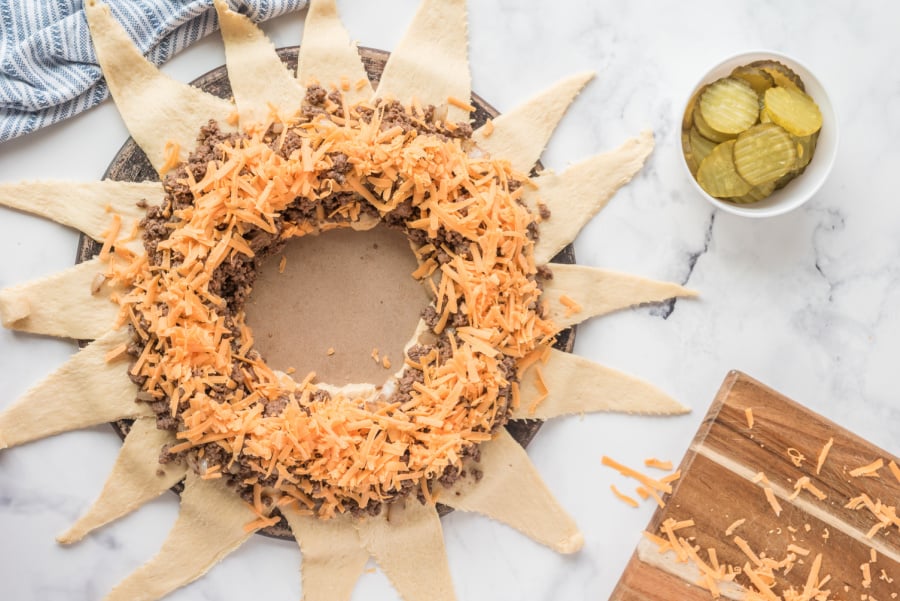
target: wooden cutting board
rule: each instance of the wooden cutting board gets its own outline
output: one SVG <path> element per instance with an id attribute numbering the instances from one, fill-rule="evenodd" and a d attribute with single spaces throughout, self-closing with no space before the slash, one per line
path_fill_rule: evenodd
<path id="1" fill-rule="evenodd" d="M 868 531 L 878 522 L 869 509 L 852 510 L 844 506 L 864 492 L 872 501 L 900 507 L 900 482 L 888 466 L 900 460 L 738 371 L 729 373 L 681 465 L 682 476 L 674 485 L 666 506 L 656 511 L 646 531 L 663 536 L 660 527 L 667 520 L 694 520 L 695 525 L 676 532 L 698 548 L 700 558 L 708 562 L 707 548 L 715 548 L 720 565 L 744 566 L 750 559 L 734 542 L 735 535 L 744 539 L 752 550 L 778 560 L 784 559 L 790 544 L 812 551 L 772 588 L 778 594 L 788 585 L 802 591 L 816 554 L 822 553 L 821 577 L 830 574 L 831 580 L 822 588 L 831 590 L 830 601 L 887 601 L 900 598 L 900 520 L 867 538 Z M 699 571 L 691 562 L 680 562 L 672 551 L 660 553 L 658 545 L 646 537 L 639 545 L 611 597 L 611 601 L 703 601 L 713 596 L 698 585 Z M 778 518 L 767 500 L 761 483 L 752 482 L 757 473 L 764 472 L 783 510 Z M 798 479 L 804 476 L 827 497 L 821 501 L 805 490 L 795 500 L 789 500 Z M 881 458 L 884 464 L 875 477 L 852 477 L 850 471 Z M 834 440 L 820 473 L 816 473 L 818 455 L 830 439 Z M 863 587 L 863 564 L 869 565 L 871 585 Z M 726 529 L 740 518 L 747 520 L 726 537 Z M 723 591 L 723 598 L 743 598 L 739 591 Z M 753 427 L 748 427 L 747 409 L 752 409 Z M 796 457 L 805 457 L 797 467 L 788 450 Z M 749 582 L 744 574 L 735 579 L 746 586 Z"/>

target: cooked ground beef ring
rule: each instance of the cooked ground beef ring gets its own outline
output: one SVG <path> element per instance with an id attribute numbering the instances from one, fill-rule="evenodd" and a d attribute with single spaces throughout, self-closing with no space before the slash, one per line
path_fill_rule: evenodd
<path id="1" fill-rule="evenodd" d="M 234 228 L 234 218 L 211 225 L 206 217 L 207 192 L 198 192 L 241 153 L 263 146 L 287 170 L 310 167 L 310 156 L 323 148 L 325 134 L 352 121 L 361 129 L 378 124 L 371 135 L 388 137 L 410 154 L 398 162 L 424 160 L 424 154 L 452 151 L 457 159 L 471 151 L 471 128 L 466 124 L 447 124 L 436 118 L 433 106 L 419 112 L 391 102 L 353 108 L 348 120 L 339 97 L 312 86 L 300 118 L 291 124 L 276 123 L 257 137 L 222 132 L 214 121 L 202 129 L 191 157 L 164 178 L 165 202 L 149 209 L 142 223 L 147 254 L 146 281 L 135 288 L 145 295 L 126 307 L 131 309 L 133 379 L 141 388 L 139 399 L 149 403 L 157 415 L 158 427 L 175 432 L 179 442 L 162 450 L 160 461 L 185 460 L 204 477 L 225 477 L 250 503 L 270 509 L 285 495 L 325 517 L 337 510 L 377 512 L 383 503 L 413 493 L 427 499 L 435 482 L 449 487 L 462 474 L 461 459 L 477 454 L 477 444 L 506 423 L 516 400 L 516 360 L 553 340 L 537 301 L 540 291 L 533 263 L 516 266 L 507 242 L 491 247 L 459 224 L 487 217 L 471 192 L 499 194 L 506 204 L 493 211 L 520 229 L 515 249 L 531 249 L 535 236 L 534 222 L 515 194 L 524 180 L 506 167 L 483 167 L 476 187 L 473 173 L 457 174 L 452 196 L 454 216 L 443 218 L 433 196 L 447 191 L 444 182 L 418 192 L 429 184 L 381 174 L 358 175 L 359 154 L 351 139 L 344 151 L 320 152 L 312 194 L 296 194 L 276 210 L 249 215 Z M 258 429 L 280 420 L 328 428 L 342 426 L 330 413 L 332 404 L 348 403 L 305 381 L 293 389 L 278 390 L 261 356 L 252 347 L 252 335 L 242 320 L 244 307 L 262 262 L 281 250 L 288 238 L 354 224 L 364 218 L 375 218 L 406 233 L 416 246 L 423 277 L 434 281 L 436 301 L 422 311 L 423 320 L 437 336 L 436 344 L 413 346 L 391 397 L 378 403 L 417 424 L 412 431 L 404 423 L 370 426 L 380 434 L 379 444 L 398 449 L 388 470 L 394 477 L 381 484 L 369 476 L 366 490 L 345 483 L 363 467 L 344 464 L 341 478 L 321 477 L 330 447 L 310 452 L 282 446 L 278 457 L 252 440 L 253 431 L 224 434 L 209 428 L 210 412 L 248 410 Z M 207 268 L 213 255 L 218 262 L 204 281 L 193 310 L 214 314 L 216 336 L 228 343 L 218 349 L 219 368 L 199 364 L 167 386 L 148 365 L 147 357 L 161 347 L 176 355 L 188 352 L 174 347 L 160 321 L 173 323 L 173 304 L 149 289 L 161 280 L 152 274 L 197 274 L 200 263 Z M 474 310 L 468 304 L 483 304 L 485 291 L 467 301 L 459 292 L 479 269 L 490 276 L 494 305 L 527 289 L 522 312 L 545 333 L 527 348 L 509 333 L 502 338 L 486 324 L 509 319 L 490 307 Z M 434 416 L 414 417 L 422 398 L 435 395 L 435 374 L 447 380 L 451 363 L 462 376 L 453 391 L 459 399 L 448 410 L 465 413 L 465 437 L 449 438 Z M 230 245 L 225 251 L 193 245 L 197 223 L 206 224 L 210 248 L 215 241 Z M 259 177 L 248 164 L 239 170 L 232 188 Z M 445 437 L 445 456 L 427 457 Z M 417 177 L 428 178 L 429 164 L 415 166 Z M 484 270 L 487 260 L 504 266 L 490 275 Z M 365 420 L 367 406 L 352 409 L 361 415 L 355 426 Z M 389 200 L 405 188 L 408 195 L 391 205 Z M 509 271 L 519 279 L 496 282 Z M 327 133 L 312 139 L 308 131 L 318 129 Z"/>

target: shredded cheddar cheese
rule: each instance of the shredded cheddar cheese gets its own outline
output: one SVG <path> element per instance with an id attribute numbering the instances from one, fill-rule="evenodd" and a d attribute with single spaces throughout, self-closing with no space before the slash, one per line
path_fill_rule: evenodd
<path id="1" fill-rule="evenodd" d="M 610 488 L 613 493 L 618 499 L 635 508 L 639 507 L 639 503 L 633 498 L 619 491 L 614 485 L 610 485 Z"/>
<path id="2" fill-rule="evenodd" d="M 164 151 L 166 158 L 165 163 L 160 167 L 159 171 L 160 175 L 163 175 L 179 165 L 180 161 L 180 146 L 178 143 L 171 141 L 167 141 L 164 147 Z"/>
<path id="3" fill-rule="evenodd" d="M 826 494 L 813 484 L 808 476 L 801 476 L 796 482 L 794 488 L 794 492 L 789 496 L 789 500 L 792 500 L 798 497 L 802 490 L 806 490 L 820 500 L 824 500 L 828 497 Z"/>
<path id="4" fill-rule="evenodd" d="M 617 470 L 624 476 L 636 479 L 643 485 L 636 487 L 637 494 L 644 500 L 652 497 L 660 508 L 665 508 L 666 504 L 661 495 L 672 492 L 671 483 L 679 479 L 681 475 L 680 469 L 657 480 L 618 463 L 608 457 L 602 456 L 602 464 Z M 645 459 L 645 465 L 662 469 L 671 469 L 671 462 L 664 462 L 654 458 Z"/>
<path id="5" fill-rule="evenodd" d="M 806 458 L 805 455 L 795 448 L 792 447 L 787 449 L 787 453 L 793 464 L 797 467 L 801 467 L 803 462 Z"/>
<path id="6" fill-rule="evenodd" d="M 113 252 L 120 225 L 113 224 L 104 243 L 108 279 L 130 291 L 118 298 L 121 322 L 131 324 L 144 347 L 129 371 L 143 380 L 143 392 L 156 400 L 164 400 L 181 423 L 173 453 L 217 445 L 232 459 L 219 473 L 226 473 L 238 463 L 253 470 L 254 506 L 262 523 L 268 523 L 271 507 L 290 501 L 325 518 L 345 510 L 349 502 L 361 507 L 388 500 L 413 483 L 433 502 L 429 483 L 450 467 L 459 467 L 466 450 L 491 438 L 495 424 L 505 421 L 510 403 L 503 395 L 517 396 L 517 388 L 501 370 L 503 359 L 523 360 L 537 351 L 540 359 L 553 342 L 556 328 L 542 313 L 529 227 L 536 221 L 519 200 L 526 175 L 515 171 L 507 161 L 470 152 L 459 139 L 382 126 L 382 113 L 370 106 L 336 106 L 304 123 L 279 123 L 279 136 L 266 139 L 264 127 L 218 145 L 219 158 L 209 162 L 202 178 L 185 169 L 179 183 L 189 188 L 194 204 L 172 210 L 169 236 L 158 242 L 156 257 Z M 210 287 L 217 269 L 230 262 L 255 258 L 251 234 L 259 230 L 286 239 L 353 225 L 367 203 L 382 217 L 407 202 L 416 212 L 404 225 L 430 240 L 415 251 L 425 266 L 414 277 L 428 279 L 436 293 L 437 335 L 445 334 L 453 348 L 448 359 L 435 352 L 419 360 L 423 381 L 414 383 L 407 403 L 337 394 L 324 403 L 313 400 L 318 390 L 312 374 L 302 381 L 285 382 L 254 351 L 253 335 L 240 309 L 226 321 L 224 309 L 231 301 Z M 280 214 L 300 196 L 316 204 L 316 219 L 283 224 Z M 468 254 L 435 246 L 441 232 L 454 234 L 469 244 Z M 336 193 L 354 196 L 329 215 L 321 201 Z M 351 166 L 340 182 L 329 175 L 338 154 Z M 278 151 L 289 130 L 298 140 L 297 148 L 287 155 Z M 180 148 L 170 147 L 166 167 L 175 169 Z M 371 357 L 386 368 L 392 363 L 375 349 Z M 455 328 L 452 316 L 464 313 L 467 325 Z M 277 484 L 256 495 L 257 489 L 274 478 Z M 284 404 L 278 412 L 265 411 L 272 402 Z M 670 486 L 653 481 L 655 490 L 670 491 Z M 448 99 L 451 104 L 469 111 L 469 104 Z"/>
<path id="7" fill-rule="evenodd" d="M 877 473 L 884 465 L 884 459 L 879 458 L 871 463 L 852 470 L 848 473 L 851 477 L 878 477 Z"/>
<path id="8" fill-rule="evenodd" d="M 680 479 L 681 475 L 681 470 L 679 469 L 667 475 L 660 478 L 660 482 L 666 484 L 670 484 Z"/>
<path id="9" fill-rule="evenodd" d="M 820 474 L 821 470 L 832 447 L 834 443 L 834 439 L 830 437 L 821 450 L 818 458 L 816 470 L 816 475 Z"/>
<path id="10" fill-rule="evenodd" d="M 582 310 L 582 306 L 573 299 L 566 295 L 562 294 L 559 299 L 560 303 L 566 308 L 565 312 L 565 316 L 568 317 L 572 315 L 580 313 Z"/>
<path id="11" fill-rule="evenodd" d="M 449 96 L 447 100 L 448 104 L 454 106 L 463 110 L 467 112 L 475 112 L 476 108 L 472 105 L 464 101 L 453 96 Z"/>
<path id="12" fill-rule="evenodd" d="M 535 371 L 535 384 L 539 394 L 533 401 L 529 407 L 528 410 L 529 415 L 534 415 L 536 410 L 540 403 L 544 401 L 549 396 L 549 389 L 544 379 L 542 370 L 538 364 L 533 367 Z"/>
<path id="13" fill-rule="evenodd" d="M 748 428 L 749 429 L 753 429 L 755 421 L 754 420 L 754 416 L 752 408 L 748 407 L 745 410 L 745 416 Z"/>
<path id="14" fill-rule="evenodd" d="M 900 468 L 892 459 L 889 463 L 889 469 L 897 481 L 900 484 Z"/>
<path id="15" fill-rule="evenodd" d="M 695 526 L 693 520 L 677 521 L 673 518 L 667 518 L 659 527 L 660 535 L 644 531 L 643 536 L 656 545 L 658 553 L 675 552 L 678 561 L 690 563 L 698 569 L 700 576 L 694 583 L 710 592 L 713 598 L 720 598 L 723 592 L 722 585 L 728 583 L 730 593 L 728 598 L 739 598 L 748 601 L 837 601 L 825 587 L 831 580 L 831 575 L 820 576 L 823 563 L 822 554 L 817 554 L 810 566 L 803 585 L 798 589 L 794 586 L 788 586 L 782 579 L 798 566 L 805 564 L 803 559 L 811 555 L 811 550 L 790 543 L 782 558 L 773 557 L 763 551 L 756 552 L 747 540 L 739 536 L 732 538 L 733 545 L 746 559 L 742 566 L 720 561 L 719 552 L 715 547 L 706 549 L 707 561 L 700 556 L 700 546 L 693 542 L 693 537 L 678 536 L 677 531 Z M 728 556 L 735 556 L 734 550 L 729 550 Z"/>
<path id="16" fill-rule="evenodd" d="M 616 470 L 624 476 L 638 480 L 642 484 L 651 492 L 656 491 L 667 494 L 672 492 L 672 487 L 668 484 L 649 477 L 633 469 L 619 463 L 606 456 L 602 456 L 601 463 L 605 466 L 610 467 Z"/>
<path id="17" fill-rule="evenodd" d="M 900 533 L 900 518 L 896 507 L 883 503 L 880 499 L 873 501 L 867 494 L 863 493 L 849 500 L 845 507 L 852 510 L 858 510 L 865 508 L 877 521 L 866 534 L 867 538 L 872 538 L 881 530 L 895 526 Z"/>
<path id="18" fill-rule="evenodd" d="M 725 532 L 725 536 L 731 536 L 737 528 L 738 528 L 746 522 L 746 518 L 741 518 L 736 520 L 731 524 L 727 528 Z"/>
<path id="19" fill-rule="evenodd" d="M 663 470 L 667 471 L 671 471 L 673 467 L 672 461 L 663 461 L 653 457 L 651 457 L 644 460 L 645 466 L 649 467 Z"/>
<path id="20" fill-rule="evenodd" d="M 767 501 L 777 516 L 781 516 L 780 515 L 783 509 L 778 500 L 772 488 L 767 485 L 764 489 L 764 493 Z"/>

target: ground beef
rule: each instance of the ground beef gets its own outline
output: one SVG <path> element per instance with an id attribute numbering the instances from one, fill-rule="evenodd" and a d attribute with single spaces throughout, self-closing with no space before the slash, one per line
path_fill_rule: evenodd
<path id="1" fill-rule="evenodd" d="M 403 371 L 401 376 L 397 384 L 397 389 L 392 396 L 390 402 L 393 403 L 404 403 L 409 401 L 412 397 L 411 392 L 415 383 L 424 383 L 424 373 L 418 369 L 407 367 Z"/>
<path id="2" fill-rule="evenodd" d="M 552 270 L 549 266 L 545 265 L 537 265 L 537 271 L 536 275 L 538 279 L 543 280 L 553 280 L 553 274 Z"/>
<path id="3" fill-rule="evenodd" d="M 281 157 L 288 158 L 295 152 L 299 152 L 302 144 L 302 137 L 297 134 L 293 130 L 289 130 L 285 136 L 282 144 L 278 151 Z"/>
<path id="4" fill-rule="evenodd" d="M 174 462 L 180 462 L 184 456 L 184 452 L 178 453 L 172 453 L 170 449 L 179 443 L 176 442 L 171 442 L 165 444 L 162 448 L 158 460 L 161 465 L 165 465 Z"/>
<path id="5" fill-rule="evenodd" d="M 265 405 L 263 413 L 265 417 L 272 417 L 280 415 L 289 402 L 289 398 L 286 396 L 281 396 L 272 401 L 265 402 Z"/>
<path id="6" fill-rule="evenodd" d="M 405 132 L 416 131 L 420 133 L 437 134 L 437 129 L 432 121 L 423 119 L 411 112 L 406 111 L 400 103 L 394 100 L 381 103 L 378 107 L 382 114 L 381 130 L 388 130 L 398 126 Z"/>
<path id="7" fill-rule="evenodd" d="M 407 351 L 407 355 L 412 362 L 419 363 L 422 358 L 432 352 L 433 347 L 429 345 L 415 344 L 410 347 L 411 348 Z"/>
<path id="8" fill-rule="evenodd" d="M 344 153 L 331 153 L 329 156 L 332 162 L 332 168 L 326 173 L 326 177 L 333 179 L 339 183 L 343 184 L 345 181 L 345 174 L 350 171 L 351 167 L 347 157 Z"/>
<path id="9" fill-rule="evenodd" d="M 435 308 L 434 305 L 429 305 L 424 309 L 423 309 L 420 315 L 425 322 L 429 329 L 433 330 L 436 326 L 438 322 L 440 317 Z"/>
<path id="10" fill-rule="evenodd" d="M 282 231 L 285 226 L 317 222 L 323 208 L 326 221 L 346 221 L 350 218 L 334 213 L 349 202 L 361 202 L 356 193 L 338 192 L 314 201 L 298 196 L 276 219 L 274 233 L 251 227 L 243 235 L 255 255 L 252 259 L 242 254 L 230 255 L 216 270 L 209 284 L 210 291 L 226 300 L 226 307 L 216 307 L 231 334 L 234 351 L 240 347 L 241 333 L 235 319 L 247 300 L 262 262 L 283 249 Z M 192 205 L 194 199 L 187 182 L 189 173 L 197 181 L 206 175 L 209 162 L 225 160 L 220 144 L 238 142 L 242 135 L 222 132 L 213 120 L 199 132 L 197 147 L 184 164 L 170 172 L 164 179 L 165 198 L 161 205 L 150 207 L 140 225 L 144 228 L 143 242 L 151 264 L 160 265 L 164 258 L 157 246 L 170 235 L 176 212 Z M 222 465 L 225 480 L 237 489 L 243 498 L 252 501 L 253 482 L 272 487 L 278 479 L 277 472 L 263 478 L 243 455 L 233 456 L 216 443 L 208 443 L 189 452 L 171 453 L 172 444 L 163 448 L 159 459 L 162 464 L 185 459 L 198 472 L 204 466 Z M 443 139 L 470 139 L 473 129 L 465 122 L 449 128 L 444 124 L 445 107 L 439 111 L 430 105 L 419 111 L 407 111 L 398 102 L 375 100 L 374 108 L 360 107 L 354 109 L 363 120 L 370 121 L 378 110 L 383 131 L 398 126 L 404 131 L 435 135 Z M 420 218 L 421 211 L 408 200 L 381 217 L 384 223 L 405 233 L 415 245 L 432 243 L 436 249 L 432 257 L 441 264 L 451 261 L 451 253 L 471 259 L 470 241 L 457 233 L 441 228 L 435 238 L 429 238 L 425 231 L 406 227 L 407 222 Z M 307 89 L 299 119 L 301 124 L 324 114 L 343 114 L 340 95 L 312 85 Z M 414 363 L 436 349 L 442 363 L 452 356 L 451 336 L 455 336 L 454 329 L 470 324 L 462 305 L 448 322 L 448 326 L 433 345 L 414 345 L 407 354 Z M 175 432 L 185 426 L 180 418 L 171 415 L 169 398 L 157 398 L 142 390 L 147 378 L 136 375 L 133 379 L 142 389 L 140 400 L 147 401 L 157 417 L 157 427 Z M 302 137 L 293 129 L 284 130 L 282 124 L 275 124 L 264 134 L 264 140 L 285 159 L 301 149 Z M 511 383 L 516 381 L 515 360 L 504 356 L 501 360 L 501 375 L 510 383 L 499 392 L 501 406 L 496 428 L 506 423 L 511 395 Z M 424 382 L 423 371 L 407 366 L 401 374 L 391 401 L 407 402 L 415 384 Z M 353 167 L 345 154 L 336 152 L 327 155 L 332 165 L 324 176 L 342 185 Z M 265 403 L 263 411 L 266 416 L 280 416 L 289 402 L 287 395 Z M 235 361 L 230 374 L 234 385 L 249 390 L 248 373 Z M 391 491 L 386 502 L 421 491 L 417 483 L 406 479 L 399 490 Z M 467 472 L 451 465 L 437 479 L 443 486 L 450 486 Z M 378 515 L 383 503 L 373 502 L 362 508 L 347 500 L 346 505 L 350 513 Z M 234 389 L 220 385 L 206 387 L 206 395 L 225 402 Z M 135 359 L 142 353 L 145 342 L 132 330 L 133 340 L 126 351 Z M 433 305 L 423 311 L 423 318 L 432 329 L 440 319 Z M 310 395 L 309 403 L 329 402 L 330 394 L 322 389 Z M 479 450 L 476 444 L 462 450 L 464 456 L 478 460 Z M 363 214 L 379 216 L 378 209 L 363 201 L 360 206 Z M 548 279 L 553 275 L 544 266 L 538 268 L 538 277 Z M 529 228 L 529 235 L 537 241 L 537 225 Z M 541 217 L 550 217 L 546 207 L 539 205 Z M 174 265 L 180 264 L 182 256 L 169 257 Z M 480 470 L 469 468 L 473 477 L 480 478 Z M 513 190 L 521 184 L 511 180 L 509 189 Z M 140 324 L 145 331 L 150 325 L 143 319 Z M 310 482 L 314 490 L 322 484 Z M 165 315 L 168 309 L 162 304 L 161 311 Z M 264 502 L 271 503 L 271 498 L 264 496 Z M 178 410 L 187 409 L 186 401 Z"/>
<path id="11" fill-rule="evenodd" d="M 310 399 L 311 403 L 323 403 L 327 402 L 331 400 L 331 395 L 328 391 L 319 389 L 313 392 Z"/>
<path id="12" fill-rule="evenodd" d="M 313 85 L 308 87 L 305 94 L 305 103 L 311 106 L 315 106 L 320 107 L 324 106 L 325 100 L 327 96 L 327 91 L 321 85 Z"/>
<path id="13" fill-rule="evenodd" d="M 408 199 L 395 206 L 394 210 L 386 214 L 384 218 L 389 225 L 398 225 L 417 217 L 420 215 L 420 210 L 412 205 L 412 201 Z"/>

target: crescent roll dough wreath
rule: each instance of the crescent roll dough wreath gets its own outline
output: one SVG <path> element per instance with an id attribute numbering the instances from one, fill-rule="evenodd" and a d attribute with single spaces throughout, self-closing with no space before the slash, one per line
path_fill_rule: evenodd
<path id="1" fill-rule="evenodd" d="M 416 487 L 427 500 L 432 496 L 429 483 L 449 470 L 459 472 L 463 457 L 491 436 L 520 404 L 516 369 L 548 353 L 555 329 L 542 315 L 532 240 L 534 218 L 519 201 L 527 178 L 501 159 L 471 157 L 466 139 L 449 137 L 464 127 L 428 120 L 434 109 L 404 111 L 397 103 L 379 102 L 349 106 L 338 92 L 328 100 L 322 87 L 311 87 L 302 120 L 269 123 L 263 132 L 217 137 L 207 128 L 201 152 L 165 181 L 166 201 L 145 224 L 163 231 L 161 239 L 147 237 L 146 254 L 117 256 L 108 243 L 100 253 L 111 284 L 129 291 L 115 297 L 134 333 L 132 375 L 141 386 L 140 397 L 158 406 L 163 418 L 177 417 L 176 439 L 169 453 L 202 448 L 191 456 L 207 479 L 230 473 L 267 522 L 264 508 L 290 500 L 327 518 L 350 508 L 375 512 L 381 503 Z M 257 353 L 241 307 L 246 287 L 236 283 L 256 257 L 268 254 L 289 238 L 358 224 L 373 215 L 406 229 L 421 265 L 412 276 L 427 280 L 435 294 L 427 329 L 439 338 L 436 344 L 412 346 L 406 359 L 407 388 L 382 397 L 325 391 L 312 383 L 313 373 L 300 383 L 274 373 Z M 171 165 L 178 161 L 173 145 Z"/>
<path id="2" fill-rule="evenodd" d="M 69 544 L 184 481 L 180 516 L 158 555 L 114 589 L 106 599 L 157 599 L 201 576 L 253 533 L 285 517 L 301 547 L 304 598 L 310 601 L 347 599 L 368 558 L 372 555 L 407 601 L 454 599 L 435 501 L 496 519 L 563 553 L 578 551 L 584 539 L 504 427 L 508 419 L 544 419 L 592 410 L 671 414 L 687 410 L 651 385 L 550 347 L 557 333 L 575 323 L 625 307 L 694 294 L 680 286 L 582 266 L 547 264 L 640 168 L 653 146 L 648 133 L 559 173 L 529 174 L 561 116 L 590 75 L 575 75 L 472 133 L 464 0 L 425 0 L 374 90 L 331 0 L 311 1 L 296 74 L 288 73 L 271 44 L 254 24 L 216 0 L 234 98 L 227 101 L 169 79 L 143 58 L 106 6 L 88 0 L 86 9 L 98 57 L 121 116 L 164 182 L 34 182 L 0 185 L 0 203 L 70 225 L 103 243 L 99 256 L 62 273 L 0 291 L 0 317 L 6 327 L 93 342 L 0 414 L 0 449 L 85 426 L 126 418 L 135 420 L 100 498 L 59 540 Z M 405 231 L 420 265 L 413 275 L 432 291 L 432 301 L 406 350 L 405 363 L 386 385 L 328 386 L 311 373 L 300 381 L 270 368 L 254 349 L 252 332 L 244 322 L 243 306 L 258 264 L 291 238 L 346 227 L 365 230 L 381 222 Z"/>

